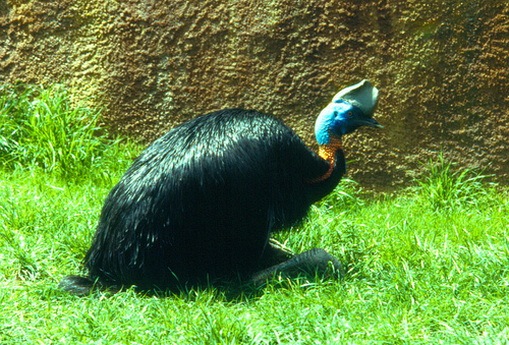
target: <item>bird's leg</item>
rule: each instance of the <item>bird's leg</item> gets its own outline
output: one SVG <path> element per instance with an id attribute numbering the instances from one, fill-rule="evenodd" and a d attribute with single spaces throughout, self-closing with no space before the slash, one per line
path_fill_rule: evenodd
<path id="1" fill-rule="evenodd" d="M 309 276 L 320 275 L 326 277 L 337 275 L 335 276 L 341 277 L 343 274 L 343 267 L 337 258 L 336 258 L 324 250 L 319 248 L 315 248 L 293 257 L 285 261 L 255 273 L 250 278 L 250 282 L 256 285 L 262 285 L 269 279 L 277 275 L 288 278 L 294 278 L 300 275 L 305 275 Z"/>

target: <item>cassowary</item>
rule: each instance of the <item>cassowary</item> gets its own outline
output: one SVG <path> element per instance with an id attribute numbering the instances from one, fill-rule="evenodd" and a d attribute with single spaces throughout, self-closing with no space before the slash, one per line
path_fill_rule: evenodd
<path id="1" fill-rule="evenodd" d="M 235 276 L 257 283 L 262 282 L 277 272 L 294 275 L 302 271 L 325 272 L 330 265 L 340 270 L 340 262 L 322 249 L 314 249 L 269 267 L 263 265 L 285 256 L 268 241 L 271 232 L 294 224 L 305 217 L 310 205 L 332 191 L 345 172 L 345 160 L 340 138 L 361 126 L 382 127 L 372 116 L 377 102 L 378 90 L 365 80 L 339 92 L 316 119 L 315 133 L 319 148 L 318 154 L 309 149 L 298 136 L 278 119 L 255 111 L 238 109 L 221 110 L 198 117 L 172 129 L 145 149 L 109 194 L 104 204 L 93 243 L 84 260 L 89 277 L 67 276 L 61 283 L 61 287 L 76 294 L 88 294 L 94 284 L 105 287 L 136 286 L 141 289 L 165 289 Z"/>

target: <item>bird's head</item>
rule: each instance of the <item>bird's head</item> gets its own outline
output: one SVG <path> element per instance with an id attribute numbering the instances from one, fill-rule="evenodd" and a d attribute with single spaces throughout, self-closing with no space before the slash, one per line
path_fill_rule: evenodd
<path id="1" fill-rule="evenodd" d="M 326 107 L 322 110 L 317 119 L 315 125 L 315 135 L 319 145 L 326 145 L 330 143 L 333 138 L 339 138 L 344 135 L 352 132 L 362 126 L 367 126 L 379 128 L 383 128 L 372 116 L 376 107 L 378 99 L 378 91 L 368 80 L 364 80 L 359 83 L 348 87 L 340 91 Z"/>

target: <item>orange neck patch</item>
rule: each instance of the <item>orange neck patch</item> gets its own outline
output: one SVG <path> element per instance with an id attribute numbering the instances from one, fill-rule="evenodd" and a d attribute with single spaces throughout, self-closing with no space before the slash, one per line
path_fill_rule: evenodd
<path id="1" fill-rule="evenodd" d="M 342 149 L 342 143 L 341 138 L 331 137 L 330 143 L 325 145 L 319 145 L 318 155 L 323 159 L 329 162 L 329 169 L 323 175 L 313 179 L 309 180 L 310 183 L 316 183 L 321 182 L 329 178 L 332 174 L 334 170 L 336 162 L 336 152 Z"/>

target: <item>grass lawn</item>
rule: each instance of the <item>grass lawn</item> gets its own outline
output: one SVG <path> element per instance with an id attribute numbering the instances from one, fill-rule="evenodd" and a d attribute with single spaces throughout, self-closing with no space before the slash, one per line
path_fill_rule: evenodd
<path id="1" fill-rule="evenodd" d="M 345 263 L 349 272 L 342 281 L 320 280 L 275 280 L 259 290 L 233 293 L 213 287 L 174 294 L 147 295 L 128 290 L 115 294 L 98 293 L 85 297 L 76 297 L 59 290 L 57 284 L 63 276 L 82 272 L 81 261 L 90 243 L 104 198 L 140 147 L 108 139 L 93 125 L 79 135 L 62 131 L 64 125 L 51 129 L 45 124 L 21 117 L 43 104 L 38 119 L 56 113 L 60 119 L 64 111 L 77 112 L 67 102 L 66 93 L 23 90 L 0 90 L 0 233 L 0 344 L 353 344 L 508 344 L 509 333 L 509 191 L 491 184 L 471 170 L 457 170 L 439 156 L 436 164 L 430 164 L 429 173 L 410 188 L 388 195 L 366 197 L 354 182 L 346 180 L 327 198 L 313 207 L 307 219 L 300 225 L 277 234 L 276 238 L 297 252 L 321 246 Z M 48 138 L 64 136 L 65 148 L 36 142 L 43 130 Z M 95 113 L 79 107 L 84 122 Z M 7 135 L 18 128 L 23 131 L 18 138 Z M 11 91 L 21 100 L 14 104 Z"/>

